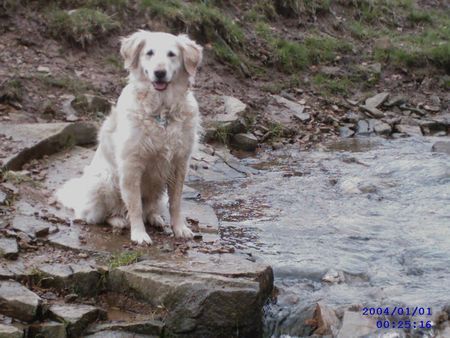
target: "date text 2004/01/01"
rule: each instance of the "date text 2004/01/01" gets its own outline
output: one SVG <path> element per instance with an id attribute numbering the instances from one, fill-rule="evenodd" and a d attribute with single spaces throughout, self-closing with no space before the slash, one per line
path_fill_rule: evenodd
<path id="1" fill-rule="evenodd" d="M 431 307 L 421 307 L 417 306 L 413 307 L 400 307 L 394 306 L 392 307 L 366 307 L 362 309 L 362 315 L 365 316 L 377 316 L 375 315 L 382 316 L 380 315 L 389 316 L 395 316 L 395 315 L 412 317 L 419 316 L 432 316 Z"/>

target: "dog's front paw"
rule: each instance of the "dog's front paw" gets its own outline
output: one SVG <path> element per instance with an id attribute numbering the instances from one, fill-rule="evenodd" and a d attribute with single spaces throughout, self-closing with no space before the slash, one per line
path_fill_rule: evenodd
<path id="1" fill-rule="evenodd" d="M 151 245 L 152 243 L 152 241 L 150 237 L 146 232 L 145 230 L 139 230 L 141 229 L 137 230 L 131 230 L 131 241 L 136 243 L 140 245 L 143 244 Z"/>
<path id="2" fill-rule="evenodd" d="M 183 223 L 175 225 L 172 226 L 173 232 L 176 238 L 193 238 L 193 233 L 187 226 L 184 222 Z"/>

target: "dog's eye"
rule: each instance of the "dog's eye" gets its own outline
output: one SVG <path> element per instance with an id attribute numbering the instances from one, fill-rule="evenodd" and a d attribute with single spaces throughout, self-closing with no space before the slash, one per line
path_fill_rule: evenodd
<path id="1" fill-rule="evenodd" d="M 170 51 L 169 51 L 167 55 L 169 56 L 167 57 L 175 57 L 176 55 L 174 52 Z"/>
<path id="2" fill-rule="evenodd" d="M 149 50 L 147 53 L 148 56 L 152 56 L 154 54 L 153 50 Z"/>

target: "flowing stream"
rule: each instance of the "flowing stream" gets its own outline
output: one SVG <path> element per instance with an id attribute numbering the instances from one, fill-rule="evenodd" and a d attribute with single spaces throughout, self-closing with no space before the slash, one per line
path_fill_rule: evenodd
<path id="1" fill-rule="evenodd" d="M 243 162 L 259 170 L 253 177 L 222 184 L 204 185 L 200 188 L 206 200 L 213 204 L 222 219 L 222 237 L 252 255 L 266 260 L 274 269 L 276 286 L 279 290 L 278 302 L 267 307 L 266 322 L 267 336 L 304 332 L 302 314 L 319 300 L 336 310 L 357 306 L 420 306 L 426 308 L 440 309 L 450 303 L 450 155 L 431 152 L 431 147 L 436 138 L 410 138 L 391 140 L 372 138 L 344 140 L 328 144 L 315 151 L 299 152 L 295 148 L 258 154 L 257 158 L 245 158 Z"/>

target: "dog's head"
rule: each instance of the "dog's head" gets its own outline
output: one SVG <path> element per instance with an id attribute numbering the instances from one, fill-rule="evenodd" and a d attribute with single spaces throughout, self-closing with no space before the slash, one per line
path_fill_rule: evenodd
<path id="1" fill-rule="evenodd" d="M 180 35 L 176 36 L 168 33 L 156 32 L 150 32 L 141 30 L 121 40 L 121 53 L 125 62 L 125 68 L 129 70 L 131 75 L 136 77 L 141 81 L 150 82 L 157 91 L 164 91 L 170 86 L 171 82 L 176 81 L 180 76 L 184 76 L 192 81 L 195 75 L 197 69 L 202 59 L 202 47 L 190 39 L 185 35 Z"/>

